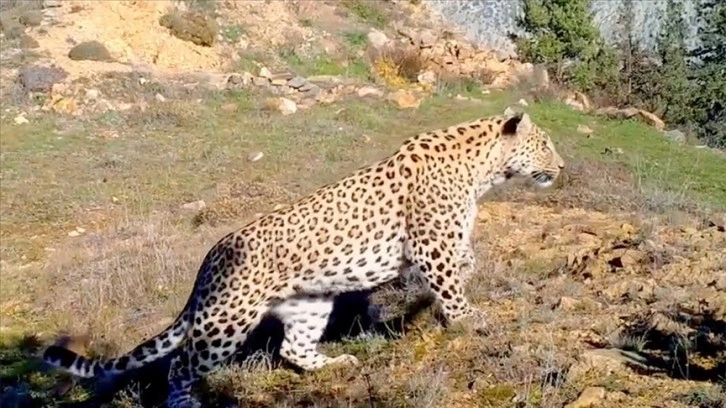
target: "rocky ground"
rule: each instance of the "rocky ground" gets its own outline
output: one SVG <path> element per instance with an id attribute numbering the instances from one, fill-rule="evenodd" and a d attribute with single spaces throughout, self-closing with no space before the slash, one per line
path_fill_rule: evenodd
<path id="1" fill-rule="evenodd" d="M 473 301 L 488 311 L 495 333 L 483 339 L 465 327 L 441 328 L 429 299 L 415 281 L 393 282 L 367 297 L 356 294 L 342 297 L 323 346 L 329 354 L 352 353 L 362 361 L 362 368 L 336 367 L 301 375 L 277 359 L 281 328 L 275 321 L 264 322 L 238 360 L 207 379 L 199 392 L 213 406 L 300 407 L 724 407 L 726 366 L 726 187 L 724 154 L 686 144 L 649 113 L 598 109 L 582 95 L 556 91 L 538 68 L 473 46 L 415 2 L 245 2 L 199 1 L 181 2 L 151 1 L 3 1 L 0 44 L 2 195 L 0 314 L 0 398 L 3 407 L 59 406 L 64 403 L 126 407 L 160 405 L 164 398 L 164 361 L 109 388 L 49 371 L 37 361 L 43 346 L 60 339 L 87 355 L 118 355 L 168 324 L 183 305 L 204 252 L 221 236 L 253 218 L 389 153 L 412 133 L 510 109 L 526 109 L 551 134 L 569 167 L 553 189 L 537 192 L 522 184 L 495 191 L 481 204 L 475 236 L 479 270 L 467 287 Z"/>

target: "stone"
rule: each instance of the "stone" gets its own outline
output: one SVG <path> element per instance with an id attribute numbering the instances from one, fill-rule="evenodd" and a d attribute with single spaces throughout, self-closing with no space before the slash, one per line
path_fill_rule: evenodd
<path id="1" fill-rule="evenodd" d="M 356 91 L 357 95 L 357 96 L 363 98 L 368 96 L 381 97 L 384 95 L 383 91 L 377 88 L 369 86 L 365 86 L 360 88 Z"/>
<path id="2" fill-rule="evenodd" d="M 665 130 L 664 134 L 667 138 L 675 142 L 680 144 L 685 143 L 686 139 L 686 138 L 685 134 L 681 131 L 677 129 L 674 129 L 666 131 Z"/>
<path id="3" fill-rule="evenodd" d="M 605 389 L 602 387 L 586 387 L 581 393 L 577 399 L 573 402 L 569 404 L 565 405 L 565 408 L 588 408 L 597 406 L 605 397 L 606 393 Z"/>
<path id="4" fill-rule="evenodd" d="M 246 86 L 253 82 L 253 77 L 250 73 L 246 72 L 240 73 L 233 73 L 228 77 L 227 82 L 227 86 Z"/>
<path id="5" fill-rule="evenodd" d="M 25 49 L 34 49 L 39 48 L 40 45 L 37 40 L 36 40 L 32 37 L 26 34 L 22 34 L 20 38 L 20 43 L 19 41 L 20 48 Z"/>
<path id="6" fill-rule="evenodd" d="M 371 29 L 371 30 L 367 35 L 368 42 L 370 43 L 373 48 L 379 50 L 384 48 L 391 40 L 387 37 L 385 33 L 375 29 Z"/>
<path id="7" fill-rule="evenodd" d="M 428 70 L 430 71 L 425 71 L 418 75 L 417 78 L 418 82 L 422 84 L 422 85 L 431 86 L 435 85 L 435 84 L 437 80 L 436 74 L 432 71 Z"/>
<path id="8" fill-rule="evenodd" d="M 296 76 L 287 80 L 287 86 L 288 86 L 294 89 L 298 89 L 303 87 L 307 82 L 304 77 Z"/>
<path id="9" fill-rule="evenodd" d="M 100 94 L 99 90 L 95 89 L 87 89 L 85 93 L 85 97 L 84 98 L 86 102 L 97 100 L 100 95 Z"/>
<path id="10" fill-rule="evenodd" d="M 428 29 L 424 29 L 414 36 L 415 45 L 421 48 L 429 48 L 433 47 L 437 40 L 437 37 L 432 30 Z"/>
<path id="11" fill-rule="evenodd" d="M 267 86 L 270 84 L 270 80 L 268 78 L 260 77 L 254 77 L 252 81 L 253 85 L 258 87 Z"/>
<path id="12" fill-rule="evenodd" d="M 97 41 L 86 41 L 75 46 L 69 51 L 68 56 L 71 60 L 78 61 L 86 60 L 91 61 L 112 62 L 113 59 L 107 48 L 101 43 Z"/>
<path id="13" fill-rule="evenodd" d="M 582 106 L 585 111 L 589 111 L 592 107 L 592 104 L 587 96 L 581 92 L 575 92 L 575 100 Z"/>
<path id="14" fill-rule="evenodd" d="M 182 209 L 196 212 L 206 208 L 206 204 L 204 200 L 199 200 L 187 203 L 186 203 L 181 206 Z"/>
<path id="15" fill-rule="evenodd" d="M 305 97 L 310 98 L 315 98 L 320 94 L 322 90 L 323 89 L 318 86 L 313 84 L 306 84 L 306 86 L 299 88 L 298 91 L 304 94 Z"/>
<path id="16" fill-rule="evenodd" d="M 518 104 L 524 107 L 527 107 L 528 105 L 527 101 L 524 99 L 520 99 L 518 102 Z"/>
<path id="17" fill-rule="evenodd" d="M 264 153 L 260 151 L 255 151 L 257 152 L 253 152 L 248 155 L 248 160 L 252 162 L 255 162 L 260 160 L 264 157 Z"/>
<path id="18" fill-rule="evenodd" d="M 156 101 L 162 103 L 166 101 L 166 99 L 162 94 L 158 93 L 156 93 L 155 96 Z"/>
<path id="19" fill-rule="evenodd" d="M 590 127 L 581 124 L 577 126 L 577 131 L 584 134 L 589 135 L 593 133 L 593 131 Z"/>
<path id="20" fill-rule="evenodd" d="M 27 27 L 33 27 L 41 25 L 43 19 L 43 15 L 41 11 L 37 10 L 29 10 L 22 13 L 19 17 L 18 22 Z"/>
<path id="21" fill-rule="evenodd" d="M 652 113 L 636 108 L 618 108 L 610 106 L 598 109 L 594 112 L 598 115 L 616 119 L 626 119 L 635 118 L 661 131 L 665 128 L 665 124 L 662 120 Z"/>
<path id="22" fill-rule="evenodd" d="M 661 131 L 665 129 L 665 125 L 664 121 L 654 114 L 650 112 L 643 110 L 638 110 L 638 113 L 641 119 L 646 123 Z"/>
<path id="23" fill-rule="evenodd" d="M 421 100 L 415 96 L 411 92 L 404 90 L 399 90 L 392 93 L 388 96 L 388 100 L 396 104 L 399 108 L 404 109 L 417 108 L 420 106 Z"/>
<path id="24" fill-rule="evenodd" d="M 48 67 L 42 66 L 31 66 L 19 69 L 18 80 L 25 90 L 32 92 L 47 92 L 51 90 L 54 84 L 59 83 L 65 79 L 69 74 L 61 68 L 53 66 Z"/>
<path id="25" fill-rule="evenodd" d="M 266 67 L 261 67 L 258 76 L 266 79 L 270 79 L 272 78 L 272 74 L 270 70 Z"/>
<path id="26" fill-rule="evenodd" d="M 29 120 L 26 118 L 24 113 L 22 113 L 20 114 L 14 118 L 14 122 L 16 125 L 20 125 L 29 123 Z"/>
<path id="27" fill-rule="evenodd" d="M 276 98 L 268 98 L 266 101 L 266 105 L 269 109 L 273 109 L 278 111 L 284 115 L 289 115 L 294 113 L 298 110 L 297 104 L 293 101 L 287 98 L 281 97 Z"/>

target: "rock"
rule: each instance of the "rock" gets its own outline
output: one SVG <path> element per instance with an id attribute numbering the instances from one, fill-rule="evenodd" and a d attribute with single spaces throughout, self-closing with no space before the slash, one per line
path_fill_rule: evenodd
<path id="1" fill-rule="evenodd" d="M 512 116 L 516 114 L 517 112 L 511 107 L 506 107 L 503 113 L 504 116 Z"/>
<path id="2" fill-rule="evenodd" d="M 160 93 L 156 93 L 155 95 L 155 99 L 156 101 L 161 103 L 166 102 L 166 98 L 161 94 Z"/>
<path id="3" fill-rule="evenodd" d="M 367 36 L 368 41 L 374 49 L 379 50 L 384 48 L 390 41 L 386 34 L 380 31 L 375 29 L 371 29 Z"/>
<path id="4" fill-rule="evenodd" d="M 581 393 L 577 399 L 573 402 L 569 404 L 565 405 L 565 408 L 588 408 L 597 406 L 605 397 L 606 393 L 605 389 L 602 387 L 586 387 Z"/>
<path id="5" fill-rule="evenodd" d="M 306 79 L 299 76 L 295 76 L 295 77 L 288 79 L 286 85 L 294 89 L 298 89 L 303 87 L 307 83 Z"/>
<path id="6" fill-rule="evenodd" d="M 196 212 L 206 208 L 206 202 L 202 200 L 197 200 L 199 201 L 195 201 L 183 204 L 181 207 L 182 209 Z"/>
<path id="7" fill-rule="evenodd" d="M 413 36 L 414 44 L 415 45 L 421 48 L 429 48 L 433 47 L 436 42 L 438 38 L 431 29 L 424 29 L 417 34 Z"/>
<path id="8" fill-rule="evenodd" d="M 643 110 L 638 110 L 638 113 L 641 119 L 646 123 L 661 131 L 665 129 L 665 125 L 664 121 L 654 114 Z"/>
<path id="9" fill-rule="evenodd" d="M 422 73 L 417 76 L 417 79 L 420 84 L 427 86 L 434 86 L 437 80 L 436 74 L 432 71 L 429 70 Z"/>
<path id="10" fill-rule="evenodd" d="M 100 94 L 99 90 L 95 89 L 87 89 L 85 93 L 85 97 L 84 98 L 86 102 L 97 100 L 100 95 Z"/>
<path id="11" fill-rule="evenodd" d="M 384 95 L 383 91 L 377 88 L 369 86 L 365 86 L 360 88 L 357 90 L 357 96 L 363 98 L 368 96 L 381 97 Z"/>
<path id="12" fill-rule="evenodd" d="M 76 229 L 69 232 L 66 234 L 70 237 L 77 237 L 84 233 L 85 231 L 85 229 L 78 227 Z"/>
<path id="13" fill-rule="evenodd" d="M 617 119 L 626 119 L 635 118 L 659 130 L 663 130 L 665 126 L 665 123 L 655 115 L 649 112 L 635 108 L 623 108 L 621 109 L 613 107 L 606 107 L 595 110 L 595 113 L 602 116 Z"/>
<path id="14" fill-rule="evenodd" d="M 176 10 L 173 10 L 166 14 L 159 19 L 159 24 L 164 27 L 169 29 L 172 35 L 185 41 L 189 41 L 197 45 L 210 47 L 214 44 L 218 37 L 219 31 L 219 27 L 215 20 L 201 11 L 192 10 L 182 13 Z"/>
<path id="15" fill-rule="evenodd" d="M 266 78 L 259 76 L 260 77 L 255 77 L 251 80 L 253 85 L 258 87 L 267 86 L 270 84 L 270 79 Z"/>
<path id="16" fill-rule="evenodd" d="M 680 144 L 685 143 L 686 139 L 685 134 L 681 131 L 677 129 L 673 129 L 671 130 L 665 131 L 664 134 L 667 138 L 675 142 Z"/>
<path id="17" fill-rule="evenodd" d="M 94 61 L 111 62 L 114 60 L 105 46 L 101 43 L 97 41 L 89 41 L 78 44 L 69 51 L 68 56 L 71 60 L 79 61 L 84 60 Z"/>
<path id="18" fill-rule="evenodd" d="M 270 70 L 266 67 L 262 67 L 259 72 L 258 76 L 269 80 L 272 78 L 272 74 Z"/>
<path id="19" fill-rule="evenodd" d="M 588 298 L 577 299 L 570 297 L 564 297 L 560 298 L 553 308 L 555 308 L 567 311 L 580 310 L 596 310 L 600 308 L 600 304 L 596 301 Z"/>
<path id="20" fill-rule="evenodd" d="M 577 126 L 577 130 L 580 134 L 581 133 L 589 135 L 593 133 L 593 130 L 589 127 L 585 125 L 579 125 Z"/>
<path id="21" fill-rule="evenodd" d="M 624 153 L 623 149 L 619 147 L 612 148 L 608 147 L 606 147 L 601 153 L 604 155 L 619 155 Z"/>
<path id="22" fill-rule="evenodd" d="M 523 99 L 520 99 L 518 102 L 518 104 L 524 107 L 527 107 L 528 105 L 527 101 Z"/>
<path id="23" fill-rule="evenodd" d="M 576 309 L 579 303 L 579 301 L 573 298 L 569 297 L 561 297 L 555 306 L 557 308 L 568 311 Z"/>
<path id="24" fill-rule="evenodd" d="M 64 80 L 69 75 L 66 71 L 60 68 L 53 66 L 49 67 L 41 66 L 32 66 L 21 68 L 18 74 L 18 79 L 20 83 L 27 91 L 34 92 L 47 92 L 51 90 L 54 84 L 58 83 Z"/>
<path id="25" fill-rule="evenodd" d="M 32 37 L 28 35 L 23 33 L 20 38 L 20 43 L 19 41 L 20 48 L 25 49 L 34 49 L 39 48 L 40 45 L 37 40 L 36 40 Z"/>
<path id="26" fill-rule="evenodd" d="M 16 125 L 20 125 L 29 123 L 29 120 L 25 117 L 25 113 L 22 113 L 20 114 L 14 118 L 14 122 Z"/>
<path id="27" fill-rule="evenodd" d="M 240 73 L 233 73 L 228 77 L 227 82 L 228 87 L 242 86 L 246 86 L 253 82 L 253 77 L 250 73 L 246 72 Z"/>
<path id="28" fill-rule="evenodd" d="M 41 25 L 43 19 L 43 15 L 41 11 L 37 10 L 30 10 L 24 12 L 19 16 L 18 21 L 23 25 L 27 27 L 32 27 Z"/>
<path id="29" fill-rule="evenodd" d="M 260 160 L 264 157 L 264 153 L 260 151 L 255 151 L 257 152 L 253 152 L 248 155 L 248 160 L 252 162 L 255 162 Z"/>
<path id="30" fill-rule="evenodd" d="M 411 92 L 404 90 L 399 90 L 392 93 L 388 96 L 388 100 L 396 104 L 400 108 L 404 109 L 413 108 L 417 108 L 420 106 L 421 100 L 417 98 Z"/>
<path id="31" fill-rule="evenodd" d="M 49 109 L 57 113 L 64 114 L 69 114 L 73 115 L 78 113 L 78 103 L 74 98 L 70 97 L 58 97 L 53 99 L 44 107 L 45 111 Z"/>
<path id="32" fill-rule="evenodd" d="M 585 111 L 589 111 L 592 107 L 592 105 L 589 99 L 586 95 L 581 92 L 575 92 L 575 100 L 582 106 Z"/>
<path id="33" fill-rule="evenodd" d="M 584 106 L 580 103 L 573 99 L 568 98 L 564 101 L 566 105 L 570 106 L 573 109 L 579 111 L 583 111 L 585 110 Z"/>
<path id="34" fill-rule="evenodd" d="M 312 84 L 307 84 L 297 90 L 302 93 L 307 98 L 315 98 L 319 95 L 322 90 L 319 86 Z"/>
<path id="35" fill-rule="evenodd" d="M 296 112 L 298 108 L 296 103 L 289 99 L 282 97 L 276 98 L 268 98 L 265 103 L 265 104 L 269 109 L 273 109 L 278 111 L 284 115 L 288 115 L 292 114 Z"/>

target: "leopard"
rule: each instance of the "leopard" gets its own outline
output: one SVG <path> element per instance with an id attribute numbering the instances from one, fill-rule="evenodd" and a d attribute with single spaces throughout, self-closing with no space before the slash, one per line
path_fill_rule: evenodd
<path id="1" fill-rule="evenodd" d="M 459 322 L 487 333 L 489 326 L 485 310 L 474 305 L 465 293 L 465 278 L 477 266 L 471 242 L 480 198 L 489 190 L 511 179 L 527 180 L 541 188 L 551 187 L 565 166 L 548 133 L 536 124 L 526 112 L 507 113 L 481 117 L 408 136 L 396 150 L 375 163 L 363 166 L 295 201 L 263 215 L 219 239 L 204 256 L 184 308 L 167 328 L 120 357 L 103 359 L 85 357 L 59 345 L 50 345 L 42 355 L 48 365 L 83 378 L 117 376 L 169 355 L 167 408 L 184 408 L 201 406 L 192 391 L 198 381 L 231 359 L 264 316 L 273 315 L 283 323 L 284 337 L 279 352 L 281 357 L 306 372 L 336 364 L 360 365 L 358 358 L 347 353 L 333 357 L 317 351 L 337 294 L 370 290 L 399 277 L 404 269 L 413 267 L 434 299 L 445 324 Z"/>

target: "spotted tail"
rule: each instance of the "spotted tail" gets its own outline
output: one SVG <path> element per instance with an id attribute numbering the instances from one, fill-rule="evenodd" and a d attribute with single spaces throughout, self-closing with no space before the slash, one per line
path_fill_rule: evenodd
<path id="1" fill-rule="evenodd" d="M 191 309 L 188 304 L 177 319 L 161 333 L 139 345 L 130 352 L 120 357 L 107 360 L 100 360 L 84 357 L 64 347 L 58 346 L 51 346 L 44 351 L 43 359 L 47 364 L 64 370 L 76 376 L 87 378 L 101 375 L 118 374 L 128 370 L 139 368 L 170 353 L 184 340 L 191 318 Z"/>

